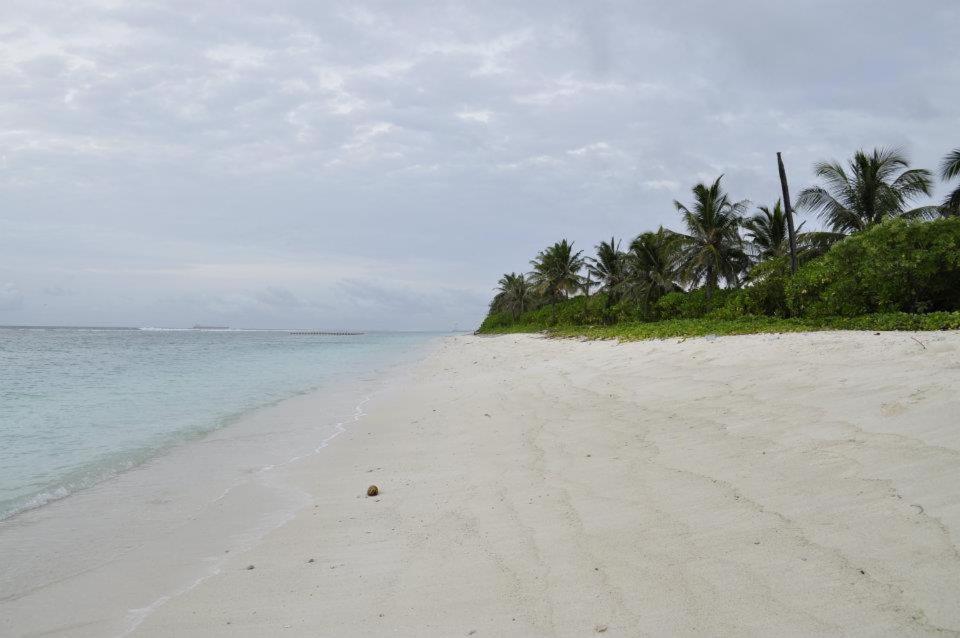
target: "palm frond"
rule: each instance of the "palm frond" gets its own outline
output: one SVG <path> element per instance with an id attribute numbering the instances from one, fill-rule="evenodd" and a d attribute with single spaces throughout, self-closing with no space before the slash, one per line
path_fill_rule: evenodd
<path id="1" fill-rule="evenodd" d="M 888 218 L 928 214 L 918 209 L 909 209 L 908 205 L 919 196 L 931 194 L 932 174 L 927 169 L 910 169 L 908 160 L 900 148 L 879 148 L 869 152 L 857 151 L 846 167 L 837 162 L 819 162 L 814 165 L 814 172 L 823 184 L 802 189 L 796 205 L 819 216 L 833 232 L 847 234 L 863 230 Z"/>
<path id="2" fill-rule="evenodd" d="M 940 169 L 940 178 L 945 181 L 950 180 L 960 175 L 960 147 L 950 152 L 942 161 Z"/>

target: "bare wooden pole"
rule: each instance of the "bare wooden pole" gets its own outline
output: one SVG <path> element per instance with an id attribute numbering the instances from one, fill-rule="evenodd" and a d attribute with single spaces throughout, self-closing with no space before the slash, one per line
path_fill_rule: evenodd
<path id="1" fill-rule="evenodd" d="M 781 153 L 777 152 L 778 167 L 782 190 L 782 195 L 784 208 L 787 219 L 790 249 L 790 254 L 791 272 L 796 272 L 797 268 L 796 239 L 792 207 L 786 175 Z"/>

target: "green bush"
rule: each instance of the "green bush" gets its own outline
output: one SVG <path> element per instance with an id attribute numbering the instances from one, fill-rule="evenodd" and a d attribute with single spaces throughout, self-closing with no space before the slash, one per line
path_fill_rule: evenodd
<path id="1" fill-rule="evenodd" d="M 608 326 L 565 326 L 549 330 L 552 335 L 564 337 L 584 336 L 595 339 L 617 339 L 622 341 L 646 339 L 763 333 L 779 333 L 827 330 L 856 330 L 879 331 L 899 330 L 910 331 L 952 330 L 960 329 L 960 312 L 935 312 L 926 314 L 892 313 L 864 315 L 855 317 L 785 318 L 759 316 L 747 316 L 734 319 L 676 319 L 657 321 L 620 323 Z"/>
<path id="2" fill-rule="evenodd" d="M 946 311 L 960 309 L 960 218 L 949 218 L 928 222 L 891 220 L 849 237 L 833 246 L 825 255 L 802 266 L 786 285 L 786 304 L 792 314 L 811 317 L 830 316 L 849 317 L 871 313 Z"/>
<path id="3" fill-rule="evenodd" d="M 610 308 L 610 313 L 613 323 L 647 321 L 651 319 L 651 309 L 645 305 L 633 300 L 623 300 Z"/>
<path id="4" fill-rule="evenodd" d="M 507 313 L 504 313 L 491 313 L 486 316 L 479 329 L 480 332 L 496 332 L 508 328 L 515 323 L 514 318 Z"/>
<path id="5" fill-rule="evenodd" d="M 759 264 L 753 267 L 745 286 L 727 301 L 726 308 L 730 316 L 761 315 L 780 317 L 790 316 L 786 298 L 786 286 L 791 276 L 789 258 L 777 258 Z"/>
<path id="6" fill-rule="evenodd" d="M 728 300 L 737 293 L 733 289 L 719 289 L 714 291 L 711 300 L 707 299 L 706 289 L 701 288 L 687 292 L 674 292 L 668 293 L 662 297 L 654 304 L 653 312 L 657 319 L 688 319 L 705 317 L 723 309 Z"/>

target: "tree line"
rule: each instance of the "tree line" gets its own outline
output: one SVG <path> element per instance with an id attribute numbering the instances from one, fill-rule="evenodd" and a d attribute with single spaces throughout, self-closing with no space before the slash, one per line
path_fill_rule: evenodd
<path id="1" fill-rule="evenodd" d="M 682 231 L 662 227 L 644 232 L 625 245 L 615 238 L 596 244 L 594 256 L 586 256 L 565 238 L 539 252 L 531 262 L 531 271 L 504 273 L 489 311 L 516 317 L 525 312 L 581 295 L 604 292 L 608 306 L 627 302 L 647 308 L 669 293 L 702 289 L 708 304 L 718 289 L 748 286 L 755 274 L 764 272 L 763 264 L 782 261 L 790 255 L 789 221 L 781 201 L 749 211 L 749 200 L 735 200 L 722 188 L 722 175 L 712 182 L 694 185 L 689 203 L 673 201 L 683 227 Z M 795 229 L 796 257 L 801 264 L 821 256 L 847 237 L 865 231 L 891 219 L 929 220 L 946 217 L 960 217 L 960 186 L 955 187 L 940 204 L 913 206 L 919 198 L 931 195 L 935 179 L 933 171 L 911 167 L 902 150 L 878 148 L 870 152 L 858 151 L 845 165 L 835 161 L 818 162 L 813 169 L 820 183 L 801 190 L 793 207 L 815 215 L 823 222 L 824 229 L 805 231 L 802 223 Z M 947 183 L 960 176 L 960 147 L 945 156 L 939 170 L 939 178 Z"/>

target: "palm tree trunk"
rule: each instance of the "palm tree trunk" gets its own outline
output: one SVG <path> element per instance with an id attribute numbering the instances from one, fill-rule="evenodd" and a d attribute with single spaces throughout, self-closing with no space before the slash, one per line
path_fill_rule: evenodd
<path id="1" fill-rule="evenodd" d="M 789 195 L 789 190 L 784 166 L 780 152 L 777 152 L 778 167 L 782 190 L 784 210 L 787 218 L 790 249 L 791 272 L 795 273 L 797 269 L 796 238 L 793 216 L 793 210 Z"/>

